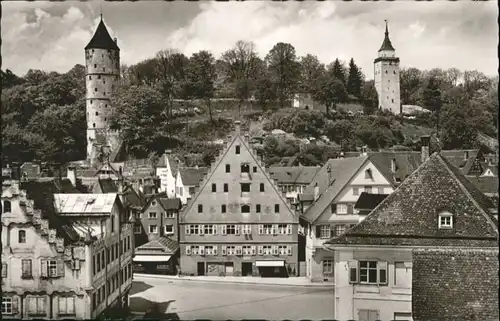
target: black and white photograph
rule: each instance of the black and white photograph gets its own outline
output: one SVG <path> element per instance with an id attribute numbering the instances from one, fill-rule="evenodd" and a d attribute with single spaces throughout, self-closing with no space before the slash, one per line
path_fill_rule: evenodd
<path id="1" fill-rule="evenodd" d="M 493 321 L 499 321 L 499 232 L 498 228 L 499 8 L 496 1 L 107 1 L 2 1 L 1 20 L 1 318 L 17 320 L 159 319 L 164 320 L 208 320 Z"/>

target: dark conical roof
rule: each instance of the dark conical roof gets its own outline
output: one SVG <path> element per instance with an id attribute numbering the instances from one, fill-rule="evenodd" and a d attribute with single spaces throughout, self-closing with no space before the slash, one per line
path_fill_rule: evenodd
<path id="1" fill-rule="evenodd" d="M 90 49 L 109 49 L 120 50 L 115 41 L 111 37 L 101 17 L 101 20 L 96 30 L 94 35 L 88 44 L 85 48 L 85 50 Z"/>
<path id="2" fill-rule="evenodd" d="M 394 47 L 393 47 L 391 42 L 389 38 L 389 34 L 388 29 L 387 22 L 386 20 L 386 24 L 385 37 L 383 43 L 379 51 L 395 51 Z"/>

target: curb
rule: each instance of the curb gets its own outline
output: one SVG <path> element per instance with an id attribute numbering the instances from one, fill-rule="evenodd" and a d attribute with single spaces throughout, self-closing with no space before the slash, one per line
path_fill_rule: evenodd
<path id="1" fill-rule="evenodd" d="M 145 274 L 138 273 L 134 273 L 137 277 L 148 278 L 153 278 L 171 280 L 177 280 L 197 282 L 212 283 L 226 284 L 253 285 L 280 286 L 287 287 L 293 287 L 316 288 L 332 288 L 335 286 L 332 284 L 327 284 L 321 283 L 313 284 L 315 283 L 307 284 L 287 284 L 255 282 L 247 282 L 229 281 L 209 280 L 178 277 L 174 277 L 165 275 Z"/>

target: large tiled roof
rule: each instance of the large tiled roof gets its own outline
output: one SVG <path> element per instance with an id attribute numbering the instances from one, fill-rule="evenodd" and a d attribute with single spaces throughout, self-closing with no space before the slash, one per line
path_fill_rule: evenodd
<path id="1" fill-rule="evenodd" d="M 462 168 L 466 165 L 469 158 L 475 158 L 478 154 L 479 150 L 477 149 L 471 149 L 467 150 L 443 150 L 439 153 L 451 162 L 454 166 L 458 168 Z"/>
<path id="2" fill-rule="evenodd" d="M 391 245 L 414 245 L 459 244 L 459 240 L 463 241 L 463 247 L 476 242 L 483 246 L 497 244 L 498 232 L 498 223 L 489 211 L 492 205 L 490 200 L 462 175 L 459 169 L 455 167 L 444 157 L 439 154 L 434 154 L 381 203 L 360 223 L 341 236 L 326 242 L 326 244 L 368 244 Z M 453 230 L 438 229 L 437 224 L 438 215 L 440 211 L 447 211 L 454 215 Z"/>
<path id="3" fill-rule="evenodd" d="M 359 157 L 331 159 L 319 170 L 310 184 L 306 188 L 304 194 L 314 195 L 315 186 L 317 185 L 319 189 L 319 198 L 306 211 L 302 217 L 308 221 L 313 222 L 320 216 L 323 211 L 353 177 L 360 168 L 367 162 L 368 158 L 367 156 L 363 156 Z M 328 169 L 330 169 L 330 174 L 328 173 Z"/>
<path id="4" fill-rule="evenodd" d="M 179 248 L 178 242 L 171 238 L 166 236 L 161 236 L 154 239 L 147 243 L 142 245 L 137 248 L 135 254 L 137 255 L 142 253 L 140 252 L 145 252 L 149 254 L 151 250 L 164 250 L 164 254 L 174 254 Z"/>
<path id="5" fill-rule="evenodd" d="M 54 194 L 54 205 L 58 214 L 100 214 L 111 213 L 113 206 L 116 203 L 117 193 L 108 193 L 106 194 Z"/>
<path id="6" fill-rule="evenodd" d="M 90 49 L 107 49 L 120 50 L 115 41 L 111 37 L 102 19 L 101 20 L 92 38 L 85 48 L 85 50 Z"/>
<path id="7" fill-rule="evenodd" d="M 195 186 L 199 184 L 205 174 L 207 173 L 208 169 L 205 167 L 201 167 L 197 168 L 193 167 L 184 167 L 186 168 L 181 168 L 179 169 L 183 185 L 186 186 Z"/>
<path id="8" fill-rule="evenodd" d="M 420 166 L 421 162 L 421 152 L 396 151 L 394 152 L 368 152 L 370 161 L 374 164 L 389 181 L 393 185 L 399 182 L 401 182 Z M 392 171 L 391 165 L 393 158 L 396 165 L 396 171 Z"/>
<path id="9" fill-rule="evenodd" d="M 355 209 L 368 210 L 372 210 L 385 199 L 388 195 L 386 194 L 374 194 L 363 192 L 362 192 L 359 197 L 354 207 Z"/>
<path id="10" fill-rule="evenodd" d="M 111 178 L 102 178 L 104 179 L 99 178 L 92 187 L 92 192 L 95 193 L 116 193 L 118 192 L 118 188 L 115 183 Z"/>
<path id="11" fill-rule="evenodd" d="M 316 166 L 303 166 L 289 167 L 273 166 L 268 168 L 268 172 L 272 178 L 277 180 L 279 184 L 310 184 L 316 174 L 322 167 Z"/>
<path id="12" fill-rule="evenodd" d="M 489 176 L 478 177 L 474 176 L 467 176 L 467 179 L 471 181 L 482 193 L 487 194 L 498 194 L 499 192 L 499 177 Z"/>
<path id="13" fill-rule="evenodd" d="M 35 209 L 41 210 L 41 215 L 42 219 L 47 219 L 49 223 L 49 228 L 56 229 L 57 235 L 64 238 L 65 242 L 72 243 L 79 241 L 80 237 L 72 225 L 66 218 L 58 216 L 56 213 L 54 205 L 54 194 L 59 193 L 60 191 L 53 180 L 49 180 L 39 181 L 31 180 L 20 183 L 20 188 L 26 191 L 27 195 L 27 198 L 33 200 Z"/>
<path id="14" fill-rule="evenodd" d="M 412 316 L 414 321 L 424 321 L 435 320 L 444 321 L 467 320 L 499 320 L 499 307 L 498 292 L 499 284 L 498 271 L 499 267 L 498 256 L 498 249 L 481 249 L 477 250 L 469 249 L 415 249 L 412 255 Z"/>
<path id="15" fill-rule="evenodd" d="M 166 210 L 179 210 L 182 206 L 182 204 L 179 198 L 159 198 L 158 200 L 162 207 Z"/>

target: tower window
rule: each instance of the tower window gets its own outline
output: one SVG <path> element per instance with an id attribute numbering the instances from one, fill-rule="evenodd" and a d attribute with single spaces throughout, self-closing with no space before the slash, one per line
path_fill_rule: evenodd
<path id="1" fill-rule="evenodd" d="M 386 69 L 385 73 L 387 74 L 388 72 Z"/>
<path id="2" fill-rule="evenodd" d="M 391 99 L 392 103 L 394 103 L 394 99 Z"/>
<path id="3" fill-rule="evenodd" d="M 94 68 L 97 68 L 97 64 L 94 64 Z"/>
<path id="4" fill-rule="evenodd" d="M 92 53 L 94 53 L 94 49 L 92 49 Z"/>
<path id="5" fill-rule="evenodd" d="M 104 121 L 107 121 L 107 118 L 105 116 Z"/>
<path id="6" fill-rule="evenodd" d="M 93 100 L 90 100 L 90 104 L 93 104 Z"/>
<path id="7" fill-rule="evenodd" d="M 95 112 L 95 115 L 98 116 L 98 112 Z"/>
<path id="8" fill-rule="evenodd" d="M 95 88 L 95 92 L 97 92 L 97 88 Z"/>
<path id="9" fill-rule="evenodd" d="M 89 76 L 89 80 L 92 80 L 92 78 L 93 77 Z"/>
<path id="10" fill-rule="evenodd" d="M 105 104 L 106 109 L 108 106 L 108 104 Z"/>
<path id="11" fill-rule="evenodd" d="M 97 75 L 98 79 L 101 79 L 101 76 L 99 74 L 98 77 Z"/>
<path id="12" fill-rule="evenodd" d="M 107 81 L 103 80 L 103 84 L 107 83 L 105 82 Z"/>
<path id="13" fill-rule="evenodd" d="M 235 153 L 238 154 L 240 154 L 240 147 L 238 144 L 235 149 Z"/>
<path id="14" fill-rule="evenodd" d="M 394 72 L 393 70 L 393 74 L 396 74 L 395 70 Z"/>
<path id="15" fill-rule="evenodd" d="M 105 72 L 105 68 L 103 68 L 103 72 Z"/>
<path id="16" fill-rule="evenodd" d="M 96 126 L 95 122 L 94 124 L 93 122 L 93 128 L 97 127 Z"/>

